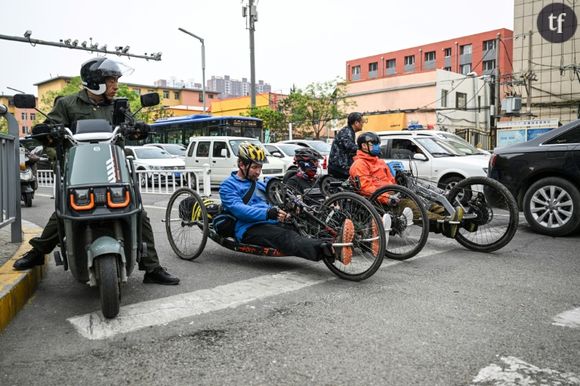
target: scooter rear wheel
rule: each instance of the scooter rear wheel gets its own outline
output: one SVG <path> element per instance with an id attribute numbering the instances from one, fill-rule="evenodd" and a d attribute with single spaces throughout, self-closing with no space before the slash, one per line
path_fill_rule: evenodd
<path id="1" fill-rule="evenodd" d="M 95 260 L 96 269 L 98 276 L 98 280 L 100 296 L 101 308 L 103 314 L 105 318 L 113 318 L 118 315 L 120 307 L 120 284 L 119 280 L 117 259 L 115 255 L 105 255 Z"/>

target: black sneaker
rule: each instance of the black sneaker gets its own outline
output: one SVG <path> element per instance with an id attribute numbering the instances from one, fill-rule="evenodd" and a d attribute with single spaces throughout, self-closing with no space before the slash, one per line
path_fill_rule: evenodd
<path id="1" fill-rule="evenodd" d="M 32 268 L 39 265 L 43 265 L 45 261 L 44 254 L 37 250 L 33 248 L 26 253 L 13 264 L 13 268 L 16 270 L 24 270 Z"/>
<path id="2" fill-rule="evenodd" d="M 165 268 L 159 266 L 152 271 L 145 273 L 143 283 L 151 283 L 155 284 L 168 285 L 177 285 L 181 280 L 175 276 L 174 276 L 167 272 Z"/>

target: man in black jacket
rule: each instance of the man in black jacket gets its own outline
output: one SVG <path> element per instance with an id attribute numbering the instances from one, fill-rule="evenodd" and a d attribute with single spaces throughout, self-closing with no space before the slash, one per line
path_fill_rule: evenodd
<path id="1" fill-rule="evenodd" d="M 353 162 L 353 158 L 357 151 L 358 147 L 355 141 L 355 133 L 362 131 L 364 124 L 364 120 L 362 114 L 357 112 L 353 112 L 348 115 L 347 121 L 347 125 L 338 132 L 332 144 L 329 159 L 328 173 L 332 176 L 344 180 L 349 179 L 349 169 Z"/>

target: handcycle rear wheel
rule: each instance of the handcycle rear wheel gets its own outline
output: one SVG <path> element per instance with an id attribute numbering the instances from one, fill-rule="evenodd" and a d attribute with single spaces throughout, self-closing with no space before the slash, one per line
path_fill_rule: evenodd
<path id="1" fill-rule="evenodd" d="M 324 260 L 327 267 L 340 278 L 352 281 L 359 281 L 369 278 L 378 270 L 383 260 L 387 242 L 386 237 L 379 214 L 373 206 L 365 199 L 353 193 L 347 192 L 342 192 L 331 196 L 320 206 L 319 218 L 325 222 L 329 229 L 341 233 L 344 220 L 350 219 L 354 226 L 354 237 L 352 241 L 352 261 L 346 265 L 339 260 Z M 335 247 L 336 252 L 345 247 Z"/>
<path id="2" fill-rule="evenodd" d="M 426 244 L 429 234 L 429 223 L 427 211 L 424 206 L 421 199 L 413 192 L 407 188 L 399 185 L 387 185 L 376 190 L 369 199 L 381 216 L 385 214 L 389 215 L 391 219 L 391 226 L 389 242 L 384 255 L 388 258 L 398 260 L 405 260 L 414 256 L 420 252 Z M 395 205 L 390 205 L 381 202 L 388 197 L 398 197 L 399 202 Z M 412 213 L 412 218 L 406 219 L 406 212 Z"/>
<path id="3" fill-rule="evenodd" d="M 448 201 L 454 206 L 462 206 L 465 212 L 463 220 L 455 238 L 460 244 L 469 249 L 481 252 L 490 252 L 498 250 L 508 244 L 514 236 L 517 230 L 519 219 L 519 212 L 516 201 L 507 188 L 497 181 L 487 177 L 471 177 L 458 182 L 448 194 Z"/>
<path id="4" fill-rule="evenodd" d="M 192 260 L 198 257 L 202 252 L 207 242 L 209 234 L 209 221 L 207 211 L 203 203 L 203 199 L 193 190 L 189 188 L 180 188 L 173 193 L 170 199 L 166 210 L 165 219 L 165 226 L 168 239 L 171 247 L 176 255 L 180 258 L 186 260 Z"/>

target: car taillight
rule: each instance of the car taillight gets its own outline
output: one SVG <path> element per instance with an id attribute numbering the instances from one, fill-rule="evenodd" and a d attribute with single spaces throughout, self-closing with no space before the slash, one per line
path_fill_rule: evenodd
<path id="1" fill-rule="evenodd" d="M 327 168 L 327 156 L 324 156 L 322 166 L 322 168 L 326 170 Z"/>
<path id="2" fill-rule="evenodd" d="M 489 167 L 490 169 L 494 167 L 496 162 L 497 154 L 495 154 L 495 153 L 491 155 L 489 162 Z"/>

